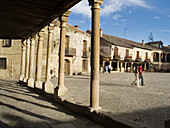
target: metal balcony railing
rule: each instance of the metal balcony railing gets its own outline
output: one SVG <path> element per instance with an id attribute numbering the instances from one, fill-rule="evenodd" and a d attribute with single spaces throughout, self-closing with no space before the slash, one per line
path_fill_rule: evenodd
<path id="1" fill-rule="evenodd" d="M 74 56 L 76 56 L 76 49 L 74 48 L 68 48 L 70 49 L 65 49 L 65 55 Z"/>
<path id="2" fill-rule="evenodd" d="M 132 56 L 126 55 L 125 58 L 125 60 L 129 60 L 127 61 L 132 60 Z"/>
<path id="3" fill-rule="evenodd" d="M 113 55 L 113 60 L 120 60 L 120 55 Z"/>

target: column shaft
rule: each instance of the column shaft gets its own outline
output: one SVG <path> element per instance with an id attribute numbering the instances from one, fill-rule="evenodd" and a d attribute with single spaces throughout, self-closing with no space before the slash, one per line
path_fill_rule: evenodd
<path id="1" fill-rule="evenodd" d="M 94 108 L 98 108 L 99 106 L 99 71 L 100 55 L 100 6 L 102 3 L 102 1 L 100 0 L 89 0 L 90 5 L 92 5 L 92 26 L 91 49 L 92 49 L 91 52 L 91 85 L 90 102 L 90 107 Z"/>
<path id="2" fill-rule="evenodd" d="M 25 69 L 25 61 L 26 47 L 26 41 L 25 39 L 22 43 L 22 51 L 21 64 L 20 78 L 20 81 L 23 81 L 24 77 Z"/>
<path id="3" fill-rule="evenodd" d="M 41 30 L 39 33 L 38 48 L 37 55 L 36 70 L 36 77 L 35 86 L 38 88 L 42 89 L 41 75 L 43 74 L 41 74 L 42 70 L 42 57 L 43 43 L 44 30 Z"/>
<path id="4" fill-rule="evenodd" d="M 31 41 L 30 45 L 31 43 L 30 52 L 30 60 L 29 69 L 29 73 L 28 86 L 33 87 L 34 87 L 34 57 L 35 43 L 35 38 L 32 38 Z"/>
<path id="5" fill-rule="evenodd" d="M 46 75 L 45 88 L 45 92 L 52 93 L 54 92 L 53 85 L 50 81 L 51 77 L 50 72 L 50 68 L 51 54 L 52 39 L 53 26 L 55 25 L 52 23 L 51 22 L 48 28 L 48 38 L 47 53 L 46 68 Z"/>
<path id="6" fill-rule="evenodd" d="M 54 94 L 55 92 L 55 97 L 57 98 L 61 96 L 66 96 L 68 95 L 68 91 L 66 87 L 64 85 L 64 70 L 65 54 L 65 44 L 66 28 L 66 24 L 68 20 L 68 17 L 71 12 L 72 11 L 68 11 L 64 13 L 60 18 L 61 25 L 60 28 L 61 26 L 60 35 L 60 43 L 59 58 L 59 67 L 58 82 L 58 87 L 56 88 Z"/>
<path id="7" fill-rule="evenodd" d="M 29 70 L 29 63 L 30 49 L 30 39 L 28 39 L 26 43 L 27 50 L 26 51 L 26 60 L 25 71 L 25 75 L 24 82 L 27 82 L 28 78 Z"/>

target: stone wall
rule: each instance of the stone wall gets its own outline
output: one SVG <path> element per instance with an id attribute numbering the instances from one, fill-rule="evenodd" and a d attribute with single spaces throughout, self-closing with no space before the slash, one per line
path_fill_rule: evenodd
<path id="1" fill-rule="evenodd" d="M 9 47 L 4 47 L 3 44 L 3 39 L 0 39 L 0 58 L 6 58 L 6 69 L 0 69 L 0 78 L 6 79 L 13 78 L 17 78 L 18 80 L 20 73 L 21 57 L 21 40 L 12 40 L 11 42 L 11 46 Z"/>

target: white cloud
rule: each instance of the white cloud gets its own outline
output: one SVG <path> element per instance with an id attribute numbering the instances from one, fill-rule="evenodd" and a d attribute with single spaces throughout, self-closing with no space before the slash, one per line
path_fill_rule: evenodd
<path id="1" fill-rule="evenodd" d="M 124 19 L 120 20 L 123 22 L 126 22 L 126 20 Z"/>
<path id="2" fill-rule="evenodd" d="M 125 8 L 129 6 L 139 6 L 145 8 L 153 8 L 145 2 L 147 0 L 104 0 L 103 3 L 101 10 L 101 16 L 109 15 L 110 14 L 115 12 L 120 11 Z M 81 2 L 76 5 L 72 8 L 71 9 L 72 13 L 83 15 L 85 17 L 86 17 L 90 18 L 91 16 L 91 6 L 89 6 L 88 0 L 82 0 Z M 129 11 L 130 14 L 133 11 Z"/>
<path id="3" fill-rule="evenodd" d="M 90 18 L 91 16 L 91 12 L 90 8 L 91 8 L 89 5 L 88 0 L 83 0 L 80 2 L 72 8 L 71 7 L 71 12 L 77 14 L 82 15 L 82 16 Z"/>
<path id="4" fill-rule="evenodd" d="M 130 15 L 132 12 L 132 10 L 130 10 L 129 13 Z"/>
<path id="5" fill-rule="evenodd" d="M 115 15 L 112 17 L 116 20 L 117 20 L 123 16 L 119 15 Z"/>
<path id="6" fill-rule="evenodd" d="M 160 20 L 160 17 L 159 16 L 157 16 L 153 18 Z"/>
<path id="7" fill-rule="evenodd" d="M 138 6 L 146 8 L 153 8 L 145 2 L 147 0 L 105 0 L 103 6 L 104 6 L 101 11 L 101 15 L 108 15 L 115 12 L 120 11 L 125 8 L 129 6 Z"/>
<path id="8" fill-rule="evenodd" d="M 169 34 L 170 30 L 159 30 L 162 32 L 168 32 Z"/>

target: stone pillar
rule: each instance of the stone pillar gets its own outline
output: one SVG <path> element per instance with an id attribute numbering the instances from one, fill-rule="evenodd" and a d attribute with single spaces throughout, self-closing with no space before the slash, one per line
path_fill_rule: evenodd
<path id="1" fill-rule="evenodd" d="M 68 20 L 68 17 L 71 12 L 72 11 L 68 11 L 64 13 L 60 18 L 61 25 L 60 38 L 60 44 L 59 59 L 59 68 L 58 81 L 58 85 L 55 89 L 55 96 L 59 97 L 62 96 L 66 96 L 68 95 L 68 91 L 66 87 L 64 85 L 64 70 L 65 54 L 65 44 L 66 28 L 66 24 Z"/>
<path id="2" fill-rule="evenodd" d="M 131 72 L 133 72 L 133 62 L 131 62 Z"/>
<path id="3" fill-rule="evenodd" d="M 117 71 L 119 72 L 120 71 L 119 66 L 119 62 L 117 62 Z"/>
<path id="4" fill-rule="evenodd" d="M 37 55 L 36 68 L 35 87 L 41 89 L 42 89 L 41 74 L 42 76 L 41 72 L 42 74 L 42 57 L 43 43 L 44 29 L 42 29 L 39 33 L 38 46 Z"/>
<path id="5" fill-rule="evenodd" d="M 146 63 L 144 63 L 144 69 L 146 72 Z"/>
<path id="6" fill-rule="evenodd" d="M 125 62 L 125 73 L 127 69 L 126 70 L 127 66 L 127 62 Z"/>
<path id="7" fill-rule="evenodd" d="M 30 39 L 28 39 L 26 43 L 26 49 L 27 47 L 26 52 L 26 59 L 25 72 L 25 77 L 23 81 L 26 83 L 28 79 L 29 67 L 29 63 L 30 49 Z"/>
<path id="8" fill-rule="evenodd" d="M 90 100 L 90 107 L 94 109 L 100 108 L 99 107 L 99 72 L 100 56 L 100 5 L 103 4 L 103 0 L 88 0 L 90 5 L 92 6 L 91 11 L 92 9 L 92 25 L 91 42 L 91 83 Z"/>
<path id="9" fill-rule="evenodd" d="M 25 39 L 22 43 L 22 52 L 21 63 L 20 76 L 20 81 L 23 81 L 24 80 L 25 66 L 25 61 L 26 47 L 26 41 Z"/>
<path id="10" fill-rule="evenodd" d="M 45 92 L 50 93 L 54 93 L 54 90 L 53 85 L 50 80 L 51 78 L 50 72 L 50 68 L 51 54 L 52 39 L 53 27 L 54 29 L 54 23 L 50 23 L 48 29 L 48 38 L 47 53 L 46 68 L 46 73 L 45 88 Z"/>
<path id="11" fill-rule="evenodd" d="M 161 53 L 159 53 L 159 71 L 161 68 Z"/>
<path id="12" fill-rule="evenodd" d="M 27 85 L 30 87 L 34 88 L 34 56 L 35 42 L 35 38 L 33 37 L 32 36 L 31 41 L 30 45 L 31 43 L 30 52 L 30 57 L 29 70 L 29 76 Z"/>
<path id="13" fill-rule="evenodd" d="M 123 72 L 122 67 L 122 63 L 124 62 L 120 62 L 120 68 L 121 72 Z"/>

